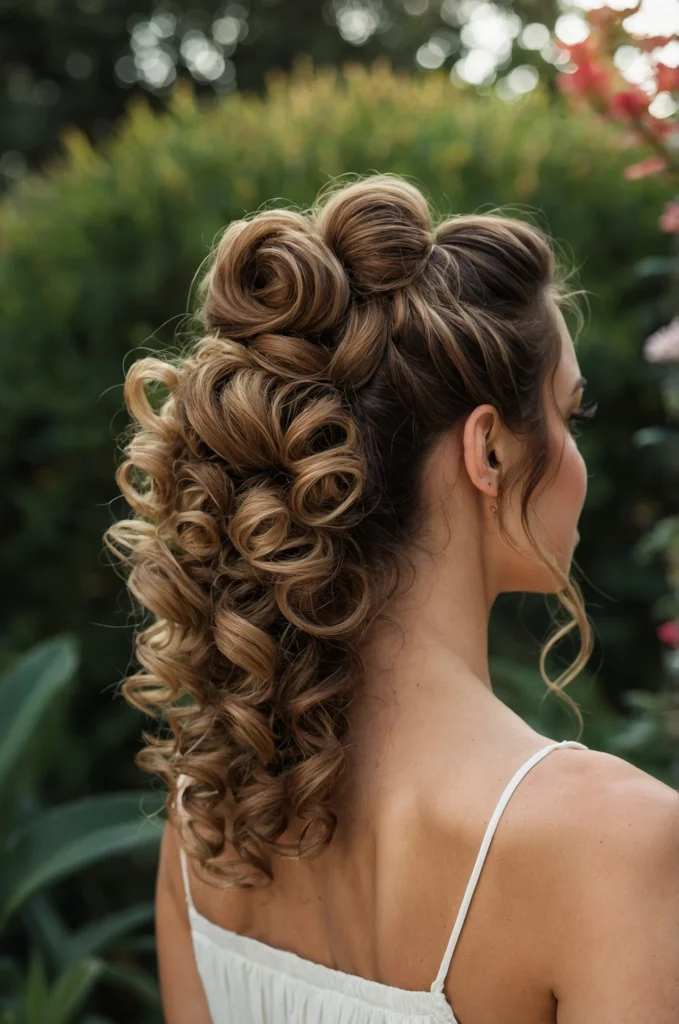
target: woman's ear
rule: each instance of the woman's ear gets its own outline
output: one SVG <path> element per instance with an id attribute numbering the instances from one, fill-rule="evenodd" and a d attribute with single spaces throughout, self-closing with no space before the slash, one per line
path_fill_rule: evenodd
<path id="1" fill-rule="evenodd" d="M 497 499 L 503 462 L 504 434 L 497 412 L 493 406 L 485 404 L 476 407 L 468 416 L 463 429 L 463 455 L 468 476 L 479 492 L 490 499 Z"/>

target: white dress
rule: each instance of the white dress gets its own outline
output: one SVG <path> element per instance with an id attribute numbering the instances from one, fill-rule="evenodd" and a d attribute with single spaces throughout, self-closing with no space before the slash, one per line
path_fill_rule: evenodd
<path id="1" fill-rule="evenodd" d="M 191 896 L 185 850 L 181 850 L 181 863 L 196 961 L 214 1024 L 445 1024 L 459 1024 L 443 990 L 446 975 L 493 836 L 505 806 L 520 781 L 534 765 L 553 750 L 565 747 L 588 749 L 584 744 L 569 740 L 551 743 L 535 753 L 517 770 L 504 789 L 488 824 L 437 975 L 428 990 L 418 991 L 398 988 L 337 970 L 216 925 L 196 910 Z"/>

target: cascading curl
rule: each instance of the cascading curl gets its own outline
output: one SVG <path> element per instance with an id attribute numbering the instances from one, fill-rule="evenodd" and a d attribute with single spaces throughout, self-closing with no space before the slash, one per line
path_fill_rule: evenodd
<path id="1" fill-rule="evenodd" d="M 105 543 L 128 570 L 129 591 L 154 619 L 134 636 L 139 669 L 124 680 L 122 692 L 131 705 L 168 724 L 156 735 L 146 732 L 137 764 L 166 780 L 170 814 L 176 811 L 176 784 L 180 772 L 191 778 L 183 797 L 186 848 L 216 883 L 257 888 L 273 878 L 273 855 L 314 857 L 332 838 L 337 819 L 331 801 L 346 760 L 347 708 L 360 682 L 360 647 L 378 611 L 398 584 L 401 559 L 417 526 L 419 479 L 424 460 L 436 441 L 480 401 L 492 401 L 507 424 L 531 432 L 533 488 L 547 463 L 540 386 L 554 360 L 557 337 L 552 306 L 565 296 L 556 283 L 553 253 L 537 227 L 492 215 L 453 218 L 436 226 L 422 192 L 395 175 L 372 175 L 321 194 L 311 211 L 264 210 L 225 229 L 199 287 L 201 335 L 181 358 L 141 358 L 131 365 L 123 394 L 134 424 L 115 478 L 134 515 L 108 528 Z M 148 384 L 161 384 L 167 395 L 156 409 L 146 393 Z"/>

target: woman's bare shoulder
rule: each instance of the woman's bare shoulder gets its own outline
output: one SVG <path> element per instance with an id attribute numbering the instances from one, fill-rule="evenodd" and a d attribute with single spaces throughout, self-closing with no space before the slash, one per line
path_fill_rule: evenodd
<path id="1" fill-rule="evenodd" d="M 516 819 L 514 829 L 508 830 L 517 842 L 522 842 L 525 852 L 530 845 L 536 858 L 548 856 L 550 861 L 569 874 L 575 870 L 584 882 L 588 874 L 597 875 L 604 861 L 611 870 L 616 859 L 623 862 L 621 866 L 630 868 L 634 860 L 642 861 L 664 856 L 671 860 L 672 852 L 679 863 L 679 791 L 616 755 L 592 749 L 565 748 L 554 752 L 531 771 L 522 782 L 506 813 Z M 524 842 L 529 835 L 531 843 Z M 511 805 L 516 800 L 514 812 Z"/>
<path id="2" fill-rule="evenodd" d="M 570 839 L 592 847 L 603 847 L 609 853 L 618 846 L 628 853 L 637 848 L 648 850 L 654 841 L 679 842 L 679 792 L 675 789 L 617 755 L 591 749 L 581 750 L 570 748 L 570 757 L 560 751 L 558 772 L 554 761 L 549 790 L 539 795 L 544 810 L 549 806 Z"/>
<path id="3" fill-rule="evenodd" d="M 562 748 L 541 761 L 524 778 L 506 808 L 503 839 L 496 854 L 506 912 L 522 922 L 521 940 L 527 974 L 533 969 L 541 984 L 546 984 L 559 1004 L 559 1020 L 565 1023 L 613 1018 L 623 1024 L 646 1016 L 663 1023 L 679 1019 L 679 792 L 616 755 L 590 749 Z"/>
<path id="4" fill-rule="evenodd" d="M 618 756 L 596 751 L 581 751 L 581 757 L 570 757 L 555 781 L 555 801 L 550 808 L 545 800 L 543 810 L 554 825 L 548 851 L 551 861 L 552 890 L 551 919 L 557 921 L 551 966 L 552 987 L 559 1004 L 559 1020 L 616 1019 L 624 1024 L 643 1016 L 663 1023 L 676 1020 L 679 1012 L 679 792 Z"/>

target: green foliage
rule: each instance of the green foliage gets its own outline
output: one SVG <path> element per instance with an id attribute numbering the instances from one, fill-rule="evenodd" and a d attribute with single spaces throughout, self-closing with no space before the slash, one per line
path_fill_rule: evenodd
<path id="1" fill-rule="evenodd" d="M 71 682 L 77 663 L 76 647 L 73 639 L 67 636 L 46 641 L 38 645 L 11 667 L 0 683 L 0 795 L 16 792 L 10 784 L 10 773 L 18 769 L 22 753 L 29 748 L 44 715 L 52 702 Z"/>
<path id="2" fill-rule="evenodd" d="M 583 741 L 591 748 L 609 753 L 631 762 L 643 770 L 673 786 L 677 786 L 676 740 L 669 725 L 664 706 L 658 695 L 639 690 L 629 690 L 624 695 L 625 712 L 615 709 L 603 697 L 594 677 L 584 672 L 567 687 L 567 693 L 580 707 L 584 724 Z M 574 712 L 564 700 L 548 690 L 536 669 L 509 658 L 496 656 L 491 659 L 491 673 L 495 693 L 540 734 L 557 739 L 577 739 Z"/>
<path id="3" fill-rule="evenodd" d="M 157 831 L 150 827 L 142 828 L 138 814 L 143 797 L 150 801 L 150 796 L 142 791 L 92 797 L 47 810 L 12 833 L 4 854 L 6 868 L 0 893 L 0 924 L 37 890 L 53 884 L 72 873 L 115 854 L 133 850 L 145 843 L 158 844 Z"/>
<path id="4" fill-rule="evenodd" d="M 139 814 L 144 799 L 146 813 L 160 811 L 161 800 L 148 793 L 132 792 L 97 796 L 46 809 L 41 806 L 39 774 L 17 772 L 16 765 L 25 762 L 27 752 L 42 740 L 51 706 L 72 682 L 79 658 L 74 638 L 66 635 L 48 640 L 28 652 L 0 678 L 0 764 L 4 773 L 2 791 L 11 791 L 13 799 L 6 802 L 0 835 L 0 858 L 3 868 L 0 884 L 0 936 L 23 931 L 33 950 L 26 971 L 14 956 L 0 959 L 0 1020 L 5 1024 L 67 1024 L 74 1021 L 101 978 L 131 990 L 155 1007 L 159 1005 L 155 981 L 140 969 L 103 960 L 100 955 L 118 947 L 130 932 L 153 921 L 153 903 L 138 903 L 75 929 L 69 927 L 50 896 L 56 884 L 119 854 L 132 854 L 147 847 L 156 848 L 161 830 Z"/>
<path id="5" fill-rule="evenodd" d="M 11 182 L 24 156 L 32 165 L 54 149 L 60 127 L 70 122 L 97 139 L 108 133 L 122 113 L 130 94 L 146 90 L 160 108 L 178 75 L 193 79 L 196 88 L 213 95 L 234 89 L 261 91 L 270 68 L 289 69 L 297 53 L 310 54 L 317 62 L 336 65 L 351 59 L 367 64 L 380 55 L 387 55 L 395 66 L 413 70 L 418 49 L 434 38 L 448 55 L 446 65 L 449 69 L 467 50 L 462 41 L 464 22 L 470 15 L 456 2 L 411 4 L 407 12 L 403 0 L 379 0 L 367 3 L 362 11 L 371 27 L 352 42 L 341 29 L 351 11 L 347 5 L 306 0 L 257 0 L 219 5 L 209 0 L 165 4 L 156 0 L 121 0 L 104 5 L 96 0 L 20 0 L 0 0 L 3 33 L 0 37 L 0 153 L 10 152 L 0 168 Z M 224 72 L 203 75 L 193 60 L 182 54 L 184 41 L 199 32 L 224 58 Z M 539 21 L 551 27 L 560 11 L 555 0 L 513 0 L 510 6 L 523 23 Z M 509 67 L 530 62 L 544 78 L 553 81 L 555 68 L 536 53 L 515 45 Z M 221 44 L 214 24 L 226 14 L 239 23 L 237 39 Z M 149 53 L 157 53 L 169 66 L 163 78 L 143 74 L 149 63 L 148 35 L 156 41 Z M 139 54 L 141 40 L 148 59 L 133 61 L 134 49 Z"/>
<path id="6" fill-rule="evenodd" d="M 75 1019 L 75 1015 L 85 1002 L 103 972 L 104 963 L 94 958 L 83 960 L 76 964 L 62 974 L 52 987 L 49 986 L 41 954 L 37 951 L 32 958 L 27 979 L 23 1010 L 7 1014 L 4 1020 L 9 1024 L 68 1024 Z"/>

